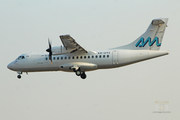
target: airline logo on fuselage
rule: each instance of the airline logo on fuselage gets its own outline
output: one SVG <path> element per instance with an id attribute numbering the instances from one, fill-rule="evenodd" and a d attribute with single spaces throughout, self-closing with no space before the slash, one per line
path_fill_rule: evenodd
<path id="1" fill-rule="evenodd" d="M 144 38 L 143 37 L 141 38 L 140 39 L 135 45 L 137 47 L 144 47 L 149 41 L 149 46 L 152 46 L 156 41 L 156 45 L 157 47 L 161 46 L 161 43 L 159 43 L 159 38 L 157 37 L 156 36 L 152 42 L 150 37 L 147 38 L 145 42 L 144 43 Z"/>

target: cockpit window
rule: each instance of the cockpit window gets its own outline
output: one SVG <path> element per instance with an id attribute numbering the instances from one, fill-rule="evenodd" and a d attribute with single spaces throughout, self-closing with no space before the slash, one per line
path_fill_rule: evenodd
<path id="1" fill-rule="evenodd" d="M 19 56 L 17 59 L 19 60 L 24 59 L 26 58 L 23 56 Z"/>

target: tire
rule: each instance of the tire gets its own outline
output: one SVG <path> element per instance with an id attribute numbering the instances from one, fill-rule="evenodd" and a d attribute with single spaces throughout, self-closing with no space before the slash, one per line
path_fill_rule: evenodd
<path id="1" fill-rule="evenodd" d="M 81 73 L 81 78 L 84 79 L 87 77 L 85 73 L 83 73 L 82 75 Z"/>
<path id="2" fill-rule="evenodd" d="M 79 71 L 77 71 L 75 72 L 77 76 L 80 76 L 81 74 L 81 72 Z"/>
<path id="3" fill-rule="evenodd" d="M 18 75 L 17 78 L 20 79 L 21 77 L 21 75 Z"/>

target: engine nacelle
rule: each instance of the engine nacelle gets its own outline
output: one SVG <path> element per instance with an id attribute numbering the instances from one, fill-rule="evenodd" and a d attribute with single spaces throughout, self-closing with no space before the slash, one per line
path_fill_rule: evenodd
<path id="1" fill-rule="evenodd" d="M 67 49 L 63 46 L 55 46 L 51 48 L 53 56 L 54 55 L 58 55 L 70 53 L 72 50 L 73 52 L 73 49 L 65 50 Z"/>

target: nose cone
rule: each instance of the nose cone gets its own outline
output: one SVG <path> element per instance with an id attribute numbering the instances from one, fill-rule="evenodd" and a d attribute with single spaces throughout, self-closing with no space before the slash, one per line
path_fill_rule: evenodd
<path id="1" fill-rule="evenodd" d="M 13 64 L 12 66 L 13 62 L 11 62 L 11 63 L 7 65 L 7 68 L 11 70 L 13 70 Z"/>
<path id="2" fill-rule="evenodd" d="M 50 51 L 49 47 L 48 49 L 46 49 L 47 52 L 51 52 Z"/>

